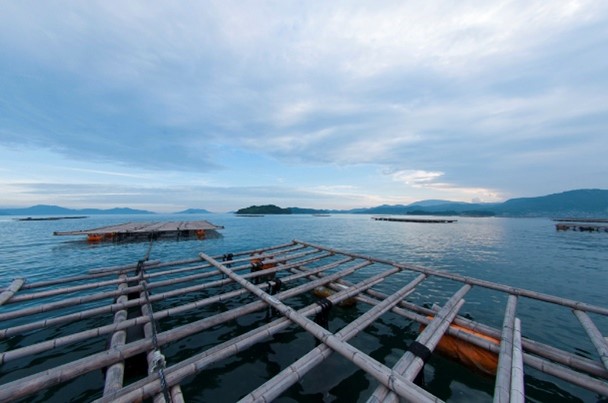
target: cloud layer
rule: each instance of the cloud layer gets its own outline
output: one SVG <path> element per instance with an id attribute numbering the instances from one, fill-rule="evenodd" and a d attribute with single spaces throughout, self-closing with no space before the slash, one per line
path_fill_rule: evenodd
<path id="1" fill-rule="evenodd" d="M 183 172 L 188 181 L 177 186 L 210 181 L 228 188 L 276 186 L 280 179 L 305 182 L 313 193 L 323 186 L 350 186 L 382 200 L 445 196 L 462 200 L 473 197 L 494 199 L 512 195 L 540 194 L 580 187 L 605 187 L 607 136 L 608 72 L 608 3 L 593 1 L 521 1 L 405 3 L 399 2 L 238 2 L 166 3 L 100 1 L 83 3 L 61 2 L 3 2 L 0 6 L 0 146 L 7 150 L 47 150 L 67 161 L 79 161 L 84 169 L 97 169 L 105 164 L 120 170 Z M 263 180 L 240 183 L 236 178 L 256 170 L 276 173 L 275 183 Z M 304 170 L 325 167 L 325 182 L 305 178 Z M 367 181 L 354 176 L 362 165 L 370 168 Z M 237 155 L 247 155 L 247 162 L 234 160 Z M 13 183 L 6 173 L 5 184 Z M 388 190 L 391 183 L 400 190 Z"/>

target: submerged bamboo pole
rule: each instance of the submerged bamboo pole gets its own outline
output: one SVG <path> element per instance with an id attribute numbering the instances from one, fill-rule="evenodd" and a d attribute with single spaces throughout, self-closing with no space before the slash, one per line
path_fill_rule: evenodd
<path id="1" fill-rule="evenodd" d="M 124 376 L 124 362 L 118 362 L 107 369 L 103 394 L 105 395 L 110 394 L 122 388 Z M 126 330 L 119 330 L 112 335 L 110 346 L 111 349 L 125 344 L 126 340 Z M 124 309 L 117 312 L 114 316 L 114 323 L 119 323 L 125 321 L 127 318 L 127 310 Z M 127 276 L 122 273 L 119 277 L 123 282 L 119 284 L 119 289 L 127 288 L 126 280 Z M 126 295 L 122 295 L 117 299 L 117 303 L 125 303 L 128 298 Z"/>
<path id="2" fill-rule="evenodd" d="M 586 313 L 579 310 L 573 310 L 574 313 L 590 338 L 596 349 L 605 368 L 608 369 L 608 344 L 597 327 L 595 325 L 591 319 Z"/>
<path id="3" fill-rule="evenodd" d="M 332 350 L 324 344 L 321 344 L 315 348 L 265 383 L 239 401 L 241 403 L 260 401 L 271 401 L 278 397 L 281 393 L 298 381 L 302 379 L 305 374 L 331 355 Z M 427 276 L 422 274 L 393 294 L 388 297 L 339 331 L 335 336 L 346 342 L 363 330 L 377 319 L 383 314 L 394 307 L 397 303 L 411 293 L 419 283 L 421 283 Z"/>
<path id="4" fill-rule="evenodd" d="M 9 287 L 0 294 L 0 306 L 1 306 L 8 301 L 13 297 L 15 293 L 21 289 L 25 282 L 25 279 L 21 278 L 18 278 L 13 280 Z"/>
<path id="5" fill-rule="evenodd" d="M 420 333 L 415 342 L 425 346 L 431 352 L 432 352 L 460 309 L 464 303 L 463 298 L 472 287 L 465 284 L 451 297 L 440 311 L 435 316 L 428 326 Z M 408 350 L 394 366 L 393 370 L 403 375 L 405 379 L 413 381 L 419 372 L 423 368 L 425 361 Z M 368 402 L 393 402 L 398 401 L 397 396 L 381 385 L 373 393 Z"/>
<path id="6" fill-rule="evenodd" d="M 369 260 L 378 263 L 388 264 L 406 270 L 424 273 L 464 283 L 504 292 L 511 295 L 522 296 L 529 298 L 564 306 L 574 309 L 601 314 L 602 315 L 608 316 L 608 308 L 598 306 L 568 299 L 515 287 L 505 285 L 488 281 L 428 268 L 395 262 L 387 259 L 375 258 L 360 254 L 343 252 L 330 248 L 298 240 L 296 242 L 311 247 L 358 258 Z"/>
<path id="7" fill-rule="evenodd" d="M 524 381 L 523 358 L 523 352 L 521 342 L 521 322 L 519 318 L 515 318 L 514 325 L 513 350 L 512 357 L 511 387 L 510 390 L 510 403 L 524 403 L 525 401 Z"/>
<path id="8" fill-rule="evenodd" d="M 499 357 L 494 392 L 494 403 L 507 403 L 510 399 L 510 392 L 512 365 L 513 341 L 513 337 L 517 297 L 513 295 L 509 295 L 508 301 L 503 323 Z"/>

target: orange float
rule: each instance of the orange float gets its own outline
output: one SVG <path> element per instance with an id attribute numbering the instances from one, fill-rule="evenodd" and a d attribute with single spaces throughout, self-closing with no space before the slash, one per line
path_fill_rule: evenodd
<path id="1" fill-rule="evenodd" d="M 468 367 L 489 375 L 496 375 L 498 360 L 498 355 L 485 349 L 445 333 L 436 347 L 436 351 L 448 357 L 458 361 Z M 482 338 L 498 346 L 500 345 L 500 340 L 497 339 L 456 324 L 450 324 L 451 328 L 457 330 Z M 420 332 L 427 326 L 421 325 Z"/>

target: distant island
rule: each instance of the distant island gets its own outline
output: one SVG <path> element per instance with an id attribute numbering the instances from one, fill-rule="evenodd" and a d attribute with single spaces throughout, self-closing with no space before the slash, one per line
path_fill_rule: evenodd
<path id="1" fill-rule="evenodd" d="M 551 217 L 555 218 L 566 217 L 593 217 L 597 218 L 608 217 L 608 190 L 598 189 L 581 189 L 537 197 L 510 199 L 502 203 L 477 203 L 455 202 L 443 200 L 428 200 L 416 202 L 408 205 L 383 205 L 375 207 L 343 210 L 311 209 L 307 208 L 293 207 L 282 208 L 275 205 L 252 206 L 238 210 L 236 214 L 375 214 L 459 216 L 486 217 L 498 216 L 503 217 Z"/>
<path id="2" fill-rule="evenodd" d="M 240 209 L 236 211 L 236 214 L 245 214 L 249 215 L 254 214 L 254 215 L 265 214 L 292 214 L 292 211 L 288 208 L 281 208 L 274 205 L 264 205 L 258 206 L 254 205 L 249 207 Z"/>

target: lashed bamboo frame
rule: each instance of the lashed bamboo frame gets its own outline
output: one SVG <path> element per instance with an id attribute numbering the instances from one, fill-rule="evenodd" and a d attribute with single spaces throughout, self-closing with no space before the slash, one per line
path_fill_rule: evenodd
<path id="1" fill-rule="evenodd" d="M 492 351 L 499 352 L 498 346 L 448 326 L 453 322 L 495 335 L 499 331 L 457 316 L 464 295 L 473 285 L 505 293 L 512 299 L 527 297 L 572 309 L 598 350 L 602 361 L 598 362 L 582 358 L 535 341 L 521 338 L 521 324 L 508 304 L 505 320 L 510 324 L 509 331 L 500 337 L 507 349 L 499 355 L 512 359 L 506 364 L 499 364 L 496 399 L 506 390 L 512 400 L 525 399 L 523 388 L 523 364 L 528 365 L 598 393 L 608 395 L 607 371 L 603 364 L 605 340 L 586 312 L 608 316 L 608 308 L 431 269 L 341 251 L 301 241 L 294 241 L 281 245 L 234 253 L 230 269 L 220 262 L 220 256 L 212 257 L 205 255 L 196 258 L 163 263 L 155 261 L 145 264 L 146 274 L 141 276 L 151 289 L 170 286 L 171 290 L 148 296 L 152 302 L 167 300 L 177 296 L 215 287 L 220 290 L 216 295 L 155 312 L 153 320 L 161 320 L 250 292 L 261 300 L 160 333 L 159 345 L 180 339 L 270 305 L 286 316 L 167 368 L 169 386 L 173 387 L 172 399 L 184 400 L 177 387 L 186 377 L 204 370 L 206 366 L 261 341 L 294 321 L 324 343 L 302 358 L 302 364 L 296 363 L 246 397 L 244 401 L 276 397 L 332 351 L 337 351 L 385 385 L 388 399 L 394 399 L 394 392 L 406 400 L 437 401 L 435 397 L 413 385 L 410 381 L 422 367 L 420 359 L 404 356 L 404 368 L 390 369 L 345 342 L 389 309 L 400 315 L 427 325 L 418 340 L 432 350 L 443 334 L 447 333 Z M 41 303 L 42 308 L 22 308 L 0 313 L 0 321 L 27 315 L 40 315 L 70 306 L 96 301 L 102 305 L 51 319 L 38 319 L 27 324 L 0 329 L 0 338 L 109 313 L 119 313 L 127 309 L 143 306 L 142 298 L 126 301 L 120 299 L 129 293 L 142 291 L 141 286 L 125 287 L 137 264 L 89 270 L 88 274 L 73 276 L 67 281 L 55 280 L 27 284 L 17 280 L 0 294 L 0 301 L 8 305 L 44 300 L 64 295 L 71 304 L 53 302 Z M 113 344 L 108 350 L 0 386 L 0 399 L 24 397 L 41 389 L 70 380 L 85 372 L 118 365 L 131 356 L 150 350 L 152 345 L 148 338 L 126 344 Z M 319 310 L 318 306 L 307 307 L 297 312 L 281 301 L 308 291 L 322 283 L 339 291 L 328 299 L 336 302 L 353 297 L 376 306 L 335 335 L 319 327 L 306 318 Z M 445 278 L 465 285 L 438 314 L 402 300 L 409 291 L 402 290 L 388 296 L 369 288 L 399 271 L 420 272 L 420 281 L 430 276 Z M 0 363 L 81 341 L 93 336 L 117 334 L 132 326 L 150 325 L 150 320 L 143 315 L 129 320 L 117 320 L 112 324 L 1 353 Z M 159 393 L 158 380 L 150 376 L 125 387 L 113 387 L 107 390 L 101 400 L 127 401 L 134 398 L 146 398 Z M 272 296 L 264 292 L 270 283 L 255 285 L 246 280 L 276 272 L 285 283 L 323 274 L 331 270 L 336 271 Z M 344 277 L 371 264 L 390 266 L 387 270 L 362 282 L 357 286 L 337 287 L 338 283 L 348 284 Z M 276 264 L 276 268 L 255 273 L 237 274 L 249 268 L 249 262 L 254 252 Z M 88 283 L 41 291 L 37 289 L 88 280 Z M 103 289 L 91 295 L 68 297 L 73 293 L 87 292 L 96 289 Z M 227 284 L 237 284 L 242 287 L 223 292 L 221 287 Z M 193 281 L 206 281 L 198 285 L 182 286 Z M 102 290 L 113 285 L 120 285 L 112 291 Z M 319 266 L 305 269 L 305 265 L 313 263 Z M 300 273 L 287 275 L 293 269 Z M 216 279 L 223 274 L 229 278 Z M 433 313 L 434 320 L 426 318 Z M 111 304 L 102 303 L 110 298 Z M 114 279 L 103 280 L 108 275 Z"/>

